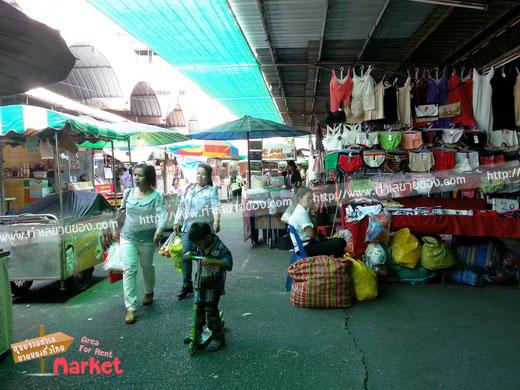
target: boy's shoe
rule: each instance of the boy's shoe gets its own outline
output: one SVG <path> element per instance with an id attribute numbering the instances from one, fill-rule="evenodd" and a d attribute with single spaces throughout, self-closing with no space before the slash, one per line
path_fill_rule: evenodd
<path id="1" fill-rule="evenodd" d="M 222 337 L 222 339 L 212 339 L 212 340 L 206 349 L 210 352 L 215 352 L 219 349 L 223 347 L 225 343 L 225 341 Z"/>
<path id="2" fill-rule="evenodd" d="M 193 294 L 193 287 L 183 287 L 179 294 L 177 295 L 178 299 L 178 300 L 182 300 L 189 296 Z"/>
<path id="3" fill-rule="evenodd" d="M 153 303 L 153 299 L 154 295 L 153 292 L 151 293 L 146 293 L 144 296 L 143 302 L 143 306 L 145 306 L 149 305 Z"/>
<path id="4" fill-rule="evenodd" d="M 131 324 L 135 323 L 136 319 L 136 312 L 132 310 L 128 310 L 126 315 L 125 317 L 125 321 L 127 324 Z"/>
<path id="5" fill-rule="evenodd" d="M 184 340 L 183 338 L 183 343 L 186 344 L 190 344 L 192 341 L 192 337 L 190 336 L 185 336 Z"/>

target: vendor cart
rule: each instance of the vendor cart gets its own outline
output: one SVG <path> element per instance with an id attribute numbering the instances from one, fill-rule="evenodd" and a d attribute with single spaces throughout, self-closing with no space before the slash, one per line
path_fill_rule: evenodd
<path id="1" fill-rule="evenodd" d="M 26 292 L 35 280 L 58 280 L 74 291 L 81 291 L 89 286 L 94 266 L 103 261 L 100 237 L 103 230 L 111 226 L 113 219 L 114 209 L 100 194 L 87 191 L 66 191 L 62 193 L 63 207 L 63 218 L 59 218 L 60 201 L 58 194 L 53 194 L 32 204 L 15 215 L 0 216 L 0 235 L 3 241 L 3 248 L 11 252 L 9 264 L 9 275 L 12 291 L 16 296 Z"/>

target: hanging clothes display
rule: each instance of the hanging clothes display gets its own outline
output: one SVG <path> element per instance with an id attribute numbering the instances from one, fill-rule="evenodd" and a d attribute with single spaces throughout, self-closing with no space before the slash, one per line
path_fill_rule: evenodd
<path id="1" fill-rule="evenodd" d="M 398 119 L 397 92 L 396 86 L 385 83 L 384 90 L 383 106 L 384 114 L 384 123 L 389 124 L 395 123 Z"/>
<path id="2" fill-rule="evenodd" d="M 416 107 L 422 106 L 427 104 L 427 82 L 425 72 L 423 75 L 412 83 L 412 88 L 411 92 L 412 98 L 412 116 L 414 120 L 414 127 L 420 128 L 421 127 L 426 127 L 427 122 L 422 121 L 416 118 L 416 114 L 415 113 Z"/>
<path id="3" fill-rule="evenodd" d="M 516 69 L 517 75 L 514 90 L 515 111 L 515 118 L 516 126 L 520 126 L 520 72 L 517 67 Z"/>
<path id="4" fill-rule="evenodd" d="M 347 115 L 347 122 L 352 123 L 361 123 L 364 119 L 364 112 L 376 109 L 375 108 L 375 81 L 370 75 L 372 68 L 370 65 L 363 75 L 362 70 L 360 76 L 355 75 L 355 68 L 353 71 L 353 80 L 354 84 L 352 92 L 351 109 L 349 115 Z"/>
<path id="5" fill-rule="evenodd" d="M 350 102 L 352 91 L 353 85 L 353 81 L 350 75 L 350 67 L 348 67 L 347 76 L 343 79 L 343 70 L 341 70 L 340 77 L 341 78 L 337 78 L 334 69 L 332 69 L 332 75 L 330 83 L 330 111 L 333 113 L 337 112 L 342 105 L 344 109 L 350 106 Z"/>
<path id="6" fill-rule="evenodd" d="M 492 96 L 493 130 L 501 130 L 505 129 L 514 130 L 515 128 L 514 92 L 515 79 L 511 75 L 507 75 L 503 72 L 496 72 L 491 81 L 491 85 L 493 92 Z"/>
<path id="7" fill-rule="evenodd" d="M 473 104 L 473 112 L 478 128 L 487 132 L 491 131 L 493 126 L 493 116 L 491 100 L 492 100 L 492 88 L 490 82 L 494 75 L 494 68 L 492 67 L 486 75 L 480 75 L 476 69 L 473 69 L 473 96 L 472 100 Z"/>
<path id="8" fill-rule="evenodd" d="M 428 82 L 427 93 L 427 104 L 436 104 L 440 106 L 448 104 L 448 79 L 445 71 L 440 79 L 436 79 L 428 75 L 427 84 Z M 433 122 L 433 127 L 440 128 L 448 128 L 451 122 L 449 118 L 445 118 L 437 121 Z"/>
<path id="9" fill-rule="evenodd" d="M 469 127 L 474 127 L 476 123 L 473 115 L 472 100 L 472 96 L 467 94 L 468 89 L 465 87 L 465 83 L 471 83 L 471 80 L 461 81 L 461 80 L 455 71 L 454 71 L 448 81 L 448 103 L 451 104 L 460 102 L 461 114 L 451 118 L 451 122 L 454 124 Z"/>
<path id="10" fill-rule="evenodd" d="M 412 78 L 408 77 L 403 87 L 398 88 L 398 113 L 399 119 L 404 125 L 411 126 L 412 122 L 411 111 L 411 79 Z"/>
<path id="11" fill-rule="evenodd" d="M 364 118 L 365 121 L 374 120 L 379 120 L 384 118 L 384 107 L 383 109 L 384 101 L 384 88 L 382 80 L 381 82 L 375 85 L 374 93 L 375 101 L 375 109 L 370 111 L 365 111 Z"/>

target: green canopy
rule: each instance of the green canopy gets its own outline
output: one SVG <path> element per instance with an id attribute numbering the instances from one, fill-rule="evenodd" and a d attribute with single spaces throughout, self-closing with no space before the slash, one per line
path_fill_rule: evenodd
<path id="1" fill-rule="evenodd" d="M 91 118 L 82 117 L 82 118 L 46 109 L 41 107 L 26 105 L 10 105 L 0 107 L 0 136 L 7 136 L 12 135 L 27 136 L 34 135 L 49 128 L 60 130 L 68 126 L 83 139 L 126 140 L 130 136 L 119 132 L 107 123 L 97 121 Z"/>
<path id="2" fill-rule="evenodd" d="M 224 123 L 203 131 L 191 134 L 189 135 L 194 139 L 217 140 L 226 140 L 249 139 L 262 138 L 285 137 L 295 137 L 309 135 L 307 131 L 295 129 L 291 127 L 275 122 L 269 120 L 252 117 L 247 115 L 239 119 Z"/>

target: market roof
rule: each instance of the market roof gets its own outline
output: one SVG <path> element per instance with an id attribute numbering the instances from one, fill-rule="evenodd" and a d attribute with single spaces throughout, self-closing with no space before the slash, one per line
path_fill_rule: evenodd
<path id="1" fill-rule="evenodd" d="M 134 87 L 131 93 L 130 100 L 130 110 L 132 115 L 140 117 L 161 117 L 162 113 L 158 98 L 152 87 L 147 82 L 138 82 Z"/>
<path id="2" fill-rule="evenodd" d="M 430 68 L 457 65 L 483 67 L 520 54 L 520 6 L 517 1 L 496 0 L 196 0 L 160 2 L 149 0 L 88 0 L 95 6 L 197 83 L 211 96 L 219 100 L 236 114 L 283 121 L 298 128 L 310 128 L 326 114 L 331 69 L 349 65 L 374 64 L 374 77 L 379 80 L 384 73 L 404 77 L 407 69 L 423 66 Z"/>
<path id="3" fill-rule="evenodd" d="M 114 70 L 102 52 L 93 46 L 85 44 L 71 45 L 69 48 L 73 54 L 77 59 L 74 67 L 66 79 L 46 87 L 59 94 L 84 103 L 89 103 L 94 99 L 123 99 L 123 94 L 118 80 Z"/>

